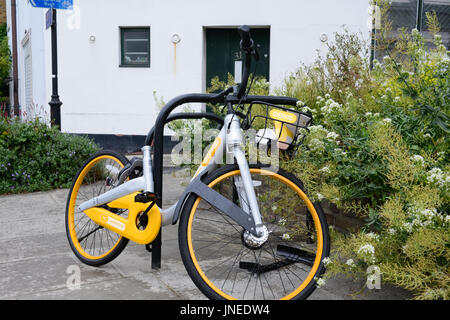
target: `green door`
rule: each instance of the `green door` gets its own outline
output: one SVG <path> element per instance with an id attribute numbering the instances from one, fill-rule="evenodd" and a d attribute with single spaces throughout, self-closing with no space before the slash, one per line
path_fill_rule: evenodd
<path id="1" fill-rule="evenodd" d="M 240 37 L 237 28 L 208 28 L 206 31 L 206 86 L 208 89 L 211 85 L 211 79 L 218 76 L 221 81 L 227 82 L 229 72 L 234 77 L 237 83 L 238 81 L 241 76 L 243 61 L 243 54 L 240 49 Z M 256 44 L 260 46 L 258 50 L 260 56 L 260 60 L 257 64 L 256 75 L 263 76 L 269 81 L 270 28 L 253 28 L 251 31 L 251 36 Z M 255 62 L 253 59 L 251 71 L 253 73 L 255 69 Z"/>

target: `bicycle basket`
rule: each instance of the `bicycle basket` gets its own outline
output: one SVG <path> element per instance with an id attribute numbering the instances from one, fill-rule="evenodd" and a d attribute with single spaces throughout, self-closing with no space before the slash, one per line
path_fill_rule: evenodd
<path id="1" fill-rule="evenodd" d="M 277 147 L 281 150 L 293 151 L 301 144 L 312 121 L 312 115 L 297 110 L 291 109 L 268 103 L 259 101 L 255 101 L 249 106 L 248 113 L 251 126 L 256 130 L 258 130 L 256 136 L 256 144 L 268 143 L 272 140 L 277 141 Z"/>

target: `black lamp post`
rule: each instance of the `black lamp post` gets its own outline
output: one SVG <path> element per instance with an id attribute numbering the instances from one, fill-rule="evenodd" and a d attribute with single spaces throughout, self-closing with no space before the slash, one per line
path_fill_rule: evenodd
<path id="1" fill-rule="evenodd" d="M 61 131 L 61 107 L 62 103 L 60 100 L 58 92 L 58 70 L 57 47 L 57 10 L 52 8 L 52 23 L 51 27 L 52 57 L 52 93 L 51 100 L 49 103 L 50 107 L 51 123 L 52 127 L 57 125 Z"/>

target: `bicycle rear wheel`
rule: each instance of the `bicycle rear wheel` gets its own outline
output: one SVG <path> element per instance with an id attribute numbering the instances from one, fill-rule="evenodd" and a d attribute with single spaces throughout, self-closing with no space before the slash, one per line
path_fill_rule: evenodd
<path id="1" fill-rule="evenodd" d="M 303 189 L 303 184 L 294 176 L 281 170 L 276 173 L 255 165 L 250 169 L 263 221 L 269 232 L 269 238 L 255 241 L 237 224 L 226 215 L 196 195 L 191 194 L 186 201 L 180 218 L 179 233 L 179 245 L 182 258 L 188 273 L 199 289 L 210 299 L 306 299 L 316 288 L 316 280 L 325 270 L 322 260 L 329 255 L 329 239 L 327 222 L 319 204 L 312 204 Z M 204 182 L 212 188 L 239 205 L 245 206 L 245 197 L 238 194 L 236 186 L 240 176 L 238 165 L 227 165 L 213 172 L 206 177 Z"/>
<path id="2" fill-rule="evenodd" d="M 93 198 L 113 188 L 117 182 L 119 172 L 128 162 L 126 157 L 113 151 L 104 150 L 97 153 L 90 158 L 79 171 L 76 176 L 69 194 L 66 207 L 66 232 L 68 240 L 72 250 L 80 261 L 86 264 L 94 266 L 99 266 L 110 262 L 122 252 L 129 240 L 108 229 L 104 228 L 93 221 L 83 212 L 76 211 L 77 206 L 83 202 Z M 124 216 L 128 215 L 128 210 L 121 209 L 107 208 L 108 210 L 113 211 L 117 214 Z"/>

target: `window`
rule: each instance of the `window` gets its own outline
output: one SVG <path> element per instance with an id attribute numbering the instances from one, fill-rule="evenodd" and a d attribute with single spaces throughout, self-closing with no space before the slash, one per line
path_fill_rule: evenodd
<path id="1" fill-rule="evenodd" d="M 35 114 L 30 111 L 34 108 L 33 101 L 33 85 L 32 62 L 32 54 L 31 37 L 31 33 L 27 31 L 27 33 L 22 41 L 24 61 L 23 59 L 24 78 L 25 108 L 26 113 Z"/>
<path id="2" fill-rule="evenodd" d="M 121 67 L 150 67 L 150 27 L 120 27 L 121 45 Z"/>
<path id="3" fill-rule="evenodd" d="M 392 36 L 394 39 L 399 37 L 400 33 L 400 28 L 406 28 L 407 32 L 411 32 L 414 27 L 423 33 L 422 34 L 427 41 L 425 45 L 430 45 L 431 36 L 427 29 L 427 13 L 435 12 L 440 26 L 440 35 L 441 33 L 443 43 L 447 49 L 450 49 L 450 0 L 392 0 L 388 12 L 389 16 L 388 17 L 392 25 Z M 375 59 L 379 59 L 387 55 L 386 49 L 372 47 L 372 55 Z"/>

